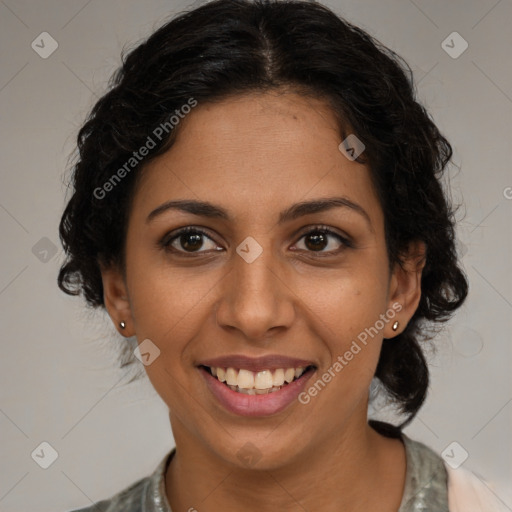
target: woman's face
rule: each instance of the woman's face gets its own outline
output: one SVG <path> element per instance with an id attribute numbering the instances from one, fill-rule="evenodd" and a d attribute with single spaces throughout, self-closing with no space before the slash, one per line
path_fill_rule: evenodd
<path id="1" fill-rule="evenodd" d="M 343 432 L 356 434 L 366 422 L 368 391 L 379 357 L 383 337 L 392 338 L 405 327 L 419 300 L 418 279 L 388 273 L 383 216 L 367 167 L 349 159 L 339 148 L 341 141 L 334 116 L 322 102 L 290 93 L 281 95 L 257 94 L 236 97 L 214 104 L 198 104 L 185 119 L 173 148 L 148 164 L 133 201 L 126 240 L 126 281 L 113 269 L 103 272 L 106 304 L 113 319 L 126 321 L 125 336 L 136 334 L 151 383 L 168 406 L 175 439 L 192 439 L 227 461 L 241 466 L 243 451 L 252 450 L 262 455 L 261 464 L 269 468 L 302 456 Z M 315 366 L 298 379 L 273 393 L 233 391 L 204 369 L 208 362 L 214 367 L 235 366 L 227 377 L 244 388 L 266 388 L 282 381 L 281 369 Z M 212 206 L 196 208 L 196 213 L 178 208 L 160 208 L 171 201 L 202 202 Z M 307 203 L 330 200 L 344 198 L 328 207 L 307 207 Z M 174 237 L 184 227 L 194 228 L 192 233 Z M 396 332 L 390 327 L 397 318 L 402 326 Z M 232 356 L 233 361 L 211 361 Z"/>

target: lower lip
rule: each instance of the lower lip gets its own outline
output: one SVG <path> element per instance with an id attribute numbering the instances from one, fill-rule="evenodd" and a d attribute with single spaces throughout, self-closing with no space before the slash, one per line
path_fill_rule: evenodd
<path id="1" fill-rule="evenodd" d="M 231 390 L 226 384 L 222 383 L 216 378 L 211 375 L 205 368 L 198 367 L 211 392 L 226 409 L 233 413 L 244 416 L 263 416 L 275 414 L 282 411 L 295 400 L 305 387 L 306 383 L 314 372 L 314 367 L 308 370 L 297 379 L 284 386 L 278 391 L 260 395 L 248 395 Z"/>

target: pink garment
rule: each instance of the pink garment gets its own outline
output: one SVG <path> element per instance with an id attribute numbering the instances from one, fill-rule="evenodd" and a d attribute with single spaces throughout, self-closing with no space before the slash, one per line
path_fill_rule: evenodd
<path id="1" fill-rule="evenodd" d="M 482 481 L 473 473 L 463 468 L 454 469 L 445 464 L 448 475 L 448 494 L 449 512 L 510 512 L 512 509 L 505 505 L 497 495 L 491 491 L 487 484 Z"/>

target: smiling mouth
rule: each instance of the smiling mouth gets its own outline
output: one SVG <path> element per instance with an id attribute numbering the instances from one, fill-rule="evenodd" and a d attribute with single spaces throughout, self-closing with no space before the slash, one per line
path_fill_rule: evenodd
<path id="1" fill-rule="evenodd" d="M 301 377 L 305 374 L 316 369 L 315 365 L 310 365 L 305 367 L 269 369 L 255 372 L 245 369 L 228 368 L 200 365 L 205 371 L 232 390 L 242 394 L 253 395 L 269 394 L 280 390 Z"/>

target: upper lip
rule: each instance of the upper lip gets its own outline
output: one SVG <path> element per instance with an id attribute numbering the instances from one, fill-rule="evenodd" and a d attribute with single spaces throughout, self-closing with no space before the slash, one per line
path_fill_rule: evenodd
<path id="1" fill-rule="evenodd" d="M 200 361 L 198 366 L 219 367 L 225 368 L 246 369 L 255 372 L 266 370 L 270 370 L 292 368 L 307 367 L 315 364 L 311 361 L 284 356 L 284 355 L 273 354 L 255 358 L 242 355 L 237 355 L 223 356 L 206 360 Z"/>

